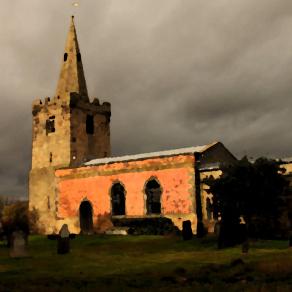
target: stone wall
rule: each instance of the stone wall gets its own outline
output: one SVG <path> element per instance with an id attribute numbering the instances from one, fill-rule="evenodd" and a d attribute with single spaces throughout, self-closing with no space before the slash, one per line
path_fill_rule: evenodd
<path id="1" fill-rule="evenodd" d="M 237 160 L 236 158 L 231 152 L 226 149 L 224 145 L 220 142 L 218 142 L 213 146 L 209 148 L 205 151 L 202 154 L 200 160 L 200 168 L 208 168 L 209 166 L 212 168 L 216 167 L 220 167 L 220 164 L 230 164 L 235 163 L 233 162 Z M 217 163 L 217 166 L 213 165 Z"/>
<path id="2" fill-rule="evenodd" d="M 56 203 L 55 180 L 55 167 L 46 167 L 44 168 L 40 168 L 34 169 L 30 171 L 29 182 L 29 207 L 31 211 L 35 209 L 38 213 L 39 218 L 37 223 L 38 227 L 40 233 L 51 233 L 55 230 L 56 222 L 57 216 L 56 218 L 57 211 L 55 201 Z"/>
<path id="3" fill-rule="evenodd" d="M 208 216 L 207 203 L 207 199 L 209 199 L 212 205 L 213 203 L 213 196 L 212 194 L 208 192 L 209 188 L 209 187 L 205 182 L 204 184 L 204 179 L 208 178 L 212 176 L 216 179 L 217 178 L 222 174 L 222 170 L 212 170 L 210 171 L 205 171 L 200 173 L 201 177 L 201 199 L 203 218 L 203 222 L 209 233 L 215 232 L 214 231 L 214 226 L 216 222 L 213 212 L 211 212 L 211 215 L 209 219 Z"/>
<path id="4" fill-rule="evenodd" d="M 61 97 L 47 98 L 44 100 L 37 99 L 32 105 L 33 121 L 32 150 L 32 168 L 30 172 L 29 185 L 29 208 L 38 210 L 39 216 L 39 226 L 41 232 L 49 233 L 56 230 L 57 206 L 57 199 L 55 191 L 55 169 L 62 167 L 72 167 L 92 158 L 109 156 L 111 152 L 110 145 L 110 103 L 104 103 L 101 106 L 96 98 L 91 104 L 88 99 L 81 96 L 75 93 L 64 93 Z M 86 131 L 86 115 L 92 115 L 94 122 L 94 133 L 89 135 Z"/>
<path id="5" fill-rule="evenodd" d="M 47 98 L 43 101 L 39 100 L 34 101 L 32 111 L 33 115 L 32 138 L 32 169 L 55 166 L 66 166 L 70 164 L 70 114 L 69 99 L 63 98 Z M 54 132 L 47 133 L 46 126 L 46 122 L 49 120 L 54 121 Z"/>
<path id="6" fill-rule="evenodd" d="M 70 165 L 76 166 L 94 158 L 101 158 L 111 156 L 110 133 L 110 104 L 106 102 L 100 105 L 98 100 L 96 99 L 90 104 L 79 99 L 77 94 L 76 100 L 73 94 L 71 101 L 71 150 L 72 164 Z M 93 133 L 91 134 L 87 133 L 86 128 L 86 124 L 87 116 L 91 116 L 93 119 Z"/>
<path id="7" fill-rule="evenodd" d="M 161 215 L 171 218 L 176 225 L 181 229 L 183 220 L 191 220 L 193 231 L 196 232 L 196 216 L 194 212 L 194 156 L 190 154 L 188 155 L 180 155 L 168 157 L 160 157 L 141 160 L 114 163 L 70 169 L 61 169 L 56 171 L 58 200 L 57 204 L 58 208 L 58 217 L 63 219 L 58 224 L 67 223 L 73 232 L 79 232 L 79 206 L 83 200 L 89 200 L 93 206 L 94 224 L 99 216 L 108 215 L 111 213 L 111 188 L 114 183 L 119 182 L 124 186 L 126 199 L 126 216 L 131 217 L 137 217 L 146 216 L 146 202 L 145 185 L 149 179 L 154 178 L 159 182 L 162 189 L 161 204 Z"/>

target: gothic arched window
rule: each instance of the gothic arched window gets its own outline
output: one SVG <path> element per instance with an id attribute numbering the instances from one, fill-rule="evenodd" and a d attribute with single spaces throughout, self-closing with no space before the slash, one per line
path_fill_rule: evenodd
<path id="1" fill-rule="evenodd" d="M 113 216 L 118 215 L 125 215 L 125 190 L 122 184 L 120 183 L 116 183 L 112 186 L 111 191 L 111 198 L 112 214 Z"/>
<path id="2" fill-rule="evenodd" d="M 145 187 L 145 192 L 147 197 L 146 200 L 146 210 L 148 215 L 155 214 L 161 214 L 161 196 L 162 192 L 161 187 L 159 183 L 156 179 L 150 179 L 147 183 Z"/>

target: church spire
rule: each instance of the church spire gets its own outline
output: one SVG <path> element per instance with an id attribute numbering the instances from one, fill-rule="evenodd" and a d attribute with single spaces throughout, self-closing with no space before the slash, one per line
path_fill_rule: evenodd
<path id="1" fill-rule="evenodd" d="M 56 92 L 56 96 L 61 96 L 65 93 L 75 92 L 80 94 L 80 95 L 88 97 L 86 82 L 84 74 L 80 51 L 79 48 L 76 31 L 74 23 L 74 16 L 72 16 L 69 30 L 66 43 L 63 62 L 62 63 L 61 70 Z"/>

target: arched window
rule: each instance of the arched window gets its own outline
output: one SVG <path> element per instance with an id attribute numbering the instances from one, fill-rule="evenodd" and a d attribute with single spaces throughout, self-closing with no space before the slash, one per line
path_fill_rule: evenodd
<path id="1" fill-rule="evenodd" d="M 148 215 L 155 214 L 161 214 L 161 196 L 162 192 L 161 187 L 157 180 L 156 179 L 152 179 L 148 181 L 145 187 L 145 192 L 147 197 L 146 200 L 146 207 L 147 213 Z"/>
<path id="2" fill-rule="evenodd" d="M 121 183 L 116 183 L 112 186 L 111 191 L 111 198 L 112 214 L 113 216 L 118 215 L 125 215 L 125 190 Z"/>
<path id="3" fill-rule="evenodd" d="M 64 56 L 64 62 L 66 62 L 68 57 L 68 53 L 65 53 Z"/>
<path id="4" fill-rule="evenodd" d="M 80 233 L 84 234 L 88 234 L 92 232 L 93 230 L 93 212 L 91 204 L 89 201 L 85 200 L 80 205 L 79 209 L 80 223 L 80 227 L 81 231 Z"/>

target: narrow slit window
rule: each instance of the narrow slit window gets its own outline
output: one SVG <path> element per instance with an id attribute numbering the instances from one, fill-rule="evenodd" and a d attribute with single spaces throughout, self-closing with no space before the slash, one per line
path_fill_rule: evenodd
<path id="1" fill-rule="evenodd" d="M 51 133 L 55 132 L 55 116 L 51 116 L 50 118 L 46 120 L 46 134 L 49 135 L 47 134 Z"/>
<path id="2" fill-rule="evenodd" d="M 51 164 L 52 162 L 53 159 L 52 158 L 52 152 L 50 152 L 49 161 Z"/>
<path id="3" fill-rule="evenodd" d="M 89 134 L 93 134 L 94 132 L 94 119 L 93 115 L 87 115 L 86 122 L 86 133 Z"/>
<path id="4" fill-rule="evenodd" d="M 68 53 L 65 53 L 64 56 L 64 62 L 66 62 L 68 57 Z"/>
<path id="5" fill-rule="evenodd" d="M 50 202 L 50 198 L 51 197 L 47 196 L 47 206 L 49 211 L 51 208 Z"/>

